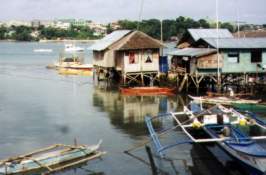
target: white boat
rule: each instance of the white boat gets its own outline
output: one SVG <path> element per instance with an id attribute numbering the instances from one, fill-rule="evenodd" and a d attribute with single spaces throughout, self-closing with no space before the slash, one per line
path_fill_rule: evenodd
<path id="1" fill-rule="evenodd" d="M 52 49 L 35 49 L 32 51 L 37 52 L 48 52 L 49 53 L 53 51 Z"/>
<path id="2" fill-rule="evenodd" d="M 65 72 L 69 73 L 78 74 L 80 74 L 76 72 L 83 71 L 92 71 L 93 67 L 93 65 L 91 64 L 85 64 L 84 57 L 84 52 L 66 52 L 64 51 L 60 53 L 59 58 L 57 61 L 52 64 L 47 66 L 47 68 L 54 68 L 59 70 L 60 68 L 61 72 Z"/>
<path id="3" fill-rule="evenodd" d="M 76 46 L 73 44 L 65 44 L 65 52 L 80 52 L 84 51 L 84 48 Z"/>

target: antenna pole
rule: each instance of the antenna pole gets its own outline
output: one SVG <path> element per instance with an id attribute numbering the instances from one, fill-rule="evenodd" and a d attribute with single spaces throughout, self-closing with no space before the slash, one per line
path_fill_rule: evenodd
<path id="1" fill-rule="evenodd" d="M 140 8 L 138 21 L 137 26 L 137 30 L 139 30 L 141 20 L 143 11 L 143 8 L 144 0 L 141 0 L 141 2 L 140 6 L 141 4 Z"/>
<path id="2" fill-rule="evenodd" d="M 220 56 L 219 51 L 219 20 L 218 5 L 219 5 L 218 2 L 219 4 L 218 0 L 216 0 L 216 31 L 217 35 L 216 42 L 217 58 L 217 78 L 218 92 L 222 91 L 221 90 L 221 84 L 220 69 L 220 58 L 219 54 Z"/>
<path id="3" fill-rule="evenodd" d="M 160 30 L 161 34 L 161 42 L 163 42 L 163 20 L 161 18 L 161 23 L 160 27 L 162 28 L 160 28 L 161 32 Z"/>
<path id="4" fill-rule="evenodd" d="M 238 0 L 236 0 L 237 14 L 237 35 L 239 39 L 240 37 L 240 25 L 239 22 L 240 24 L 239 17 L 239 13 L 238 4 Z"/>

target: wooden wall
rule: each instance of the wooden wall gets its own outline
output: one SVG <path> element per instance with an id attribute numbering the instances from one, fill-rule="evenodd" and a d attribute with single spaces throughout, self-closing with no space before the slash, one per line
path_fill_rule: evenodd
<path id="1" fill-rule="evenodd" d="M 218 62 L 217 54 L 213 54 L 205 56 L 198 58 L 197 59 L 197 68 L 202 69 L 217 69 L 218 65 L 217 66 Z M 220 61 L 219 68 L 222 68 L 223 66 L 223 57 L 220 53 L 219 58 L 220 56 Z"/>

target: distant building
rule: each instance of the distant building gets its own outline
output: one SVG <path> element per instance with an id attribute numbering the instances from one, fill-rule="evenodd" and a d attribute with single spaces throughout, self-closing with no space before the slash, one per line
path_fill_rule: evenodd
<path id="1" fill-rule="evenodd" d="M 54 27 L 55 25 L 55 21 L 51 20 L 41 20 L 40 23 L 41 26 L 48 27 Z"/>
<path id="2" fill-rule="evenodd" d="M 5 21 L 5 25 L 8 27 L 15 26 L 26 26 L 30 27 L 31 26 L 31 22 L 30 21 L 16 20 L 11 20 L 6 22 Z"/>
<path id="3" fill-rule="evenodd" d="M 40 27 L 41 23 L 41 21 L 39 20 L 33 20 L 31 21 L 31 25 L 33 28 L 37 28 Z"/>
<path id="4" fill-rule="evenodd" d="M 62 20 L 57 20 L 59 21 L 55 21 L 54 26 L 56 28 L 62 29 L 66 30 L 70 28 L 71 24 L 72 23 Z"/>
<path id="5" fill-rule="evenodd" d="M 112 29 L 115 30 L 117 30 L 121 28 L 121 27 L 118 22 L 113 22 L 110 24 Z"/>
<path id="6" fill-rule="evenodd" d="M 97 23 L 90 21 L 90 24 L 89 22 L 88 27 L 94 31 L 93 35 L 96 36 L 105 36 L 107 32 L 107 27 L 103 24 Z"/>
<path id="7" fill-rule="evenodd" d="M 191 45 L 199 40 L 199 39 L 204 38 L 233 38 L 233 36 L 229 30 L 227 29 L 219 29 L 217 34 L 217 30 L 215 29 L 188 29 L 183 36 L 182 36 L 177 44 L 178 49 L 179 48 L 182 48 L 191 47 Z"/>
<path id="8" fill-rule="evenodd" d="M 93 64 L 97 67 L 100 72 L 101 68 L 103 70 L 113 69 L 119 73 L 123 78 L 124 82 L 133 81 L 132 76 L 135 77 L 134 81 L 140 78 L 143 83 L 143 76 L 154 78 L 159 72 L 159 57 L 160 51 L 164 46 L 161 42 L 139 31 L 122 30 L 118 30 L 106 36 L 101 40 L 89 48 L 93 51 Z"/>

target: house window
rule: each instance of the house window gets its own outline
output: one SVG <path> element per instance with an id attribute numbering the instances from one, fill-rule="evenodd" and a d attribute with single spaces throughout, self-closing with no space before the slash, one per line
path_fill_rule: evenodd
<path id="1" fill-rule="evenodd" d="M 145 55 L 145 63 L 152 63 L 152 51 L 150 50 L 148 50 Z"/>
<path id="2" fill-rule="evenodd" d="M 128 56 L 129 58 L 129 64 L 137 64 L 138 62 L 137 56 L 135 52 L 129 52 Z"/>
<path id="3" fill-rule="evenodd" d="M 262 62 L 262 51 L 258 49 L 254 50 L 252 50 L 251 53 L 251 63 L 255 63 Z"/>
<path id="4" fill-rule="evenodd" d="M 231 63 L 239 63 L 239 52 L 229 52 L 228 55 L 228 62 Z"/>

